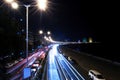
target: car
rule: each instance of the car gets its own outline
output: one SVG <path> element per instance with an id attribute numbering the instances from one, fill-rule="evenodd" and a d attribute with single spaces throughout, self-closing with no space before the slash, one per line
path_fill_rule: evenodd
<path id="1" fill-rule="evenodd" d="M 15 64 L 11 63 L 8 63 L 4 66 L 7 68 L 9 68 L 13 66 Z"/>
<path id="2" fill-rule="evenodd" d="M 31 67 L 31 71 L 34 72 L 36 72 L 37 68 L 36 70 L 36 67 Z"/>
<path id="3" fill-rule="evenodd" d="M 88 75 L 90 78 L 90 79 L 95 80 L 105 80 L 105 79 L 101 73 L 96 70 L 89 70 Z"/>
<path id="4" fill-rule="evenodd" d="M 39 64 L 37 63 L 35 63 L 31 66 L 35 67 L 39 67 Z"/>

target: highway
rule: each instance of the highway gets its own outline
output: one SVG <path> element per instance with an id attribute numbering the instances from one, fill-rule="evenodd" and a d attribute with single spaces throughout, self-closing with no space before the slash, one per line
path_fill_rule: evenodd
<path id="1" fill-rule="evenodd" d="M 64 53 L 65 56 L 69 56 L 70 57 L 74 60 L 75 60 L 77 64 L 75 64 L 76 68 L 77 68 L 78 72 L 80 72 L 86 80 L 89 80 L 88 73 L 88 72 L 90 69 L 94 69 L 100 72 L 106 79 L 107 80 L 120 80 L 120 64 L 116 62 L 111 62 L 113 61 L 108 60 L 98 57 L 88 54 L 89 53 L 78 52 L 69 48 L 65 47 L 61 47 L 61 49 L 60 49 L 62 53 Z"/>
<path id="2" fill-rule="evenodd" d="M 88 53 L 77 52 L 73 50 L 66 47 L 59 47 L 59 45 L 57 44 L 53 44 L 51 48 L 48 51 L 45 62 L 44 71 L 42 74 L 43 75 L 41 80 L 89 80 L 88 73 L 88 72 L 90 69 L 94 69 L 102 73 L 106 80 L 120 80 L 120 75 L 119 77 L 120 71 L 120 65 L 114 62 L 111 62 L 107 60 L 97 57 L 87 54 Z M 6 74 L 10 75 L 11 76 L 9 80 L 14 80 L 20 77 L 23 77 L 20 75 L 24 75 L 22 73 L 23 70 L 26 66 L 26 59 L 23 60 L 14 66 L 9 68 L 8 69 Z M 28 57 L 29 62 L 29 66 L 33 64 L 37 59 L 38 58 L 42 55 L 43 51 L 39 51 Z M 76 62 L 71 63 L 71 61 L 67 59 L 69 58 L 67 57 L 72 57 L 70 58 Z"/>
<path id="3" fill-rule="evenodd" d="M 52 49 L 49 51 L 48 56 L 48 63 L 47 74 L 47 78 L 48 76 L 47 80 L 85 80 L 78 72 L 66 59 L 62 54 L 60 54 L 57 48 L 58 45 L 56 44 L 57 45 L 53 45 Z"/>

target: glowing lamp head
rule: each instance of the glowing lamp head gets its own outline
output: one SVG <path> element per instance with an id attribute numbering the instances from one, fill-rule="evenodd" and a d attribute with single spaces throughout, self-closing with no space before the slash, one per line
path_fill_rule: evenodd
<path id="1" fill-rule="evenodd" d="M 37 2 L 39 9 L 43 10 L 44 12 L 46 10 L 47 6 L 47 0 L 38 0 Z"/>
<path id="2" fill-rule="evenodd" d="M 49 36 L 51 34 L 49 30 L 47 33 Z"/>
<path id="3" fill-rule="evenodd" d="M 16 2 L 12 2 L 11 4 L 12 8 L 17 9 L 18 9 L 18 4 Z"/>
<path id="4" fill-rule="evenodd" d="M 39 34 L 43 34 L 43 31 L 41 30 L 40 29 Z"/>
<path id="5" fill-rule="evenodd" d="M 5 2 L 10 3 L 11 3 L 15 0 L 5 0 Z"/>

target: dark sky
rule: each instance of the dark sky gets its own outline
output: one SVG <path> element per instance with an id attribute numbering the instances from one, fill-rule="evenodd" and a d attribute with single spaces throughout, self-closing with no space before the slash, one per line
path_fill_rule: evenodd
<path id="1" fill-rule="evenodd" d="M 29 15 L 30 19 L 29 20 L 29 24 L 32 28 L 33 29 L 39 30 L 40 29 L 50 30 L 54 36 L 55 39 L 61 40 L 64 38 L 72 40 L 76 40 L 80 39 L 84 37 L 89 37 L 89 36 L 94 38 L 95 40 L 100 41 L 104 41 L 110 40 L 112 37 L 117 39 L 118 35 L 116 31 L 118 27 L 114 25 L 117 23 L 115 17 L 116 17 L 116 13 L 112 3 L 110 5 L 109 2 L 92 0 L 72 0 L 48 0 L 51 1 L 51 4 L 48 5 L 50 5 L 46 12 L 34 13 L 31 9 L 31 13 Z"/>
<path id="2" fill-rule="evenodd" d="M 38 34 L 38 31 L 42 29 L 45 31 L 51 31 L 53 39 L 56 40 L 60 40 L 65 41 L 63 40 L 76 41 L 81 40 L 86 37 L 86 38 L 91 37 L 93 38 L 93 41 L 101 42 L 103 45 L 103 49 L 99 52 L 104 52 L 100 54 L 103 54 L 111 56 L 120 58 L 119 55 L 120 51 L 119 48 L 120 38 L 119 40 L 120 34 L 119 27 L 120 25 L 118 24 L 120 19 L 118 16 L 119 13 L 118 12 L 119 10 L 117 4 L 116 5 L 117 2 L 101 0 L 49 0 L 50 2 L 50 3 L 47 10 L 45 12 L 41 11 L 40 11 L 35 7 L 29 8 L 29 31 L 31 31 L 35 33 L 36 34 Z M 19 20 L 23 26 L 25 26 L 25 7 L 20 7 L 20 9 L 16 10 L 14 10 L 8 6 L 8 8 L 6 5 L 6 11 L 10 14 L 5 17 L 8 18 L 7 16 L 13 17 Z M 20 0 L 18 1 L 24 4 L 31 4 L 29 3 L 36 1 L 34 0 Z M 0 8 L 3 7 L 3 10 L 6 4 L 2 4 L 2 2 L 0 2 Z M 2 10 L 0 10 L 0 13 L 2 14 Z M 6 24 L 10 22 L 6 21 L 6 23 Z M 5 21 L 4 19 L 0 21 Z M 21 22 L 20 20 L 21 18 L 22 20 Z"/>
<path id="3" fill-rule="evenodd" d="M 47 12 L 42 12 L 42 16 L 41 17 L 39 13 L 39 17 L 34 17 L 37 25 L 36 29 L 38 30 L 42 28 L 52 31 L 52 33 L 54 36 L 53 38 L 56 40 L 63 40 L 67 39 L 72 41 L 75 40 L 77 40 L 76 41 L 85 37 L 92 37 L 93 39 L 94 40 L 102 43 L 105 44 L 105 48 L 109 49 L 107 50 L 112 50 L 116 52 L 118 52 L 118 47 L 115 46 L 119 46 L 119 41 L 118 37 L 119 37 L 118 15 L 118 8 L 115 2 L 111 1 L 109 1 L 103 0 L 105 1 L 97 0 L 48 0 L 51 1 L 50 7 L 49 7 Z M 36 21 L 37 20 L 39 21 Z"/>
<path id="4" fill-rule="evenodd" d="M 51 29 L 53 33 L 53 35 L 56 35 L 57 39 L 64 38 L 72 40 L 80 39 L 84 37 L 88 37 L 90 36 L 94 37 L 97 36 L 93 34 L 95 34 L 95 30 L 93 29 L 95 24 L 96 24 L 95 21 L 98 23 L 98 21 L 94 20 L 97 18 L 98 12 L 97 14 L 93 13 L 95 12 L 94 10 L 98 11 L 93 6 L 89 7 L 91 4 L 88 3 L 90 2 L 85 2 L 78 0 L 75 1 L 71 0 L 57 0 L 55 1 L 56 0 L 52 1 L 52 4 L 50 4 L 50 8 L 47 9 L 50 9 L 46 14 L 42 13 L 42 16 L 39 17 L 41 21 L 41 23 L 38 22 L 38 26 L 39 24 L 43 29 L 43 27 L 46 28 Z M 39 22 L 39 19 L 38 20 Z M 58 37 L 59 36 L 61 37 Z"/>
<path id="5" fill-rule="evenodd" d="M 84 37 L 88 37 L 90 36 L 94 38 L 95 40 L 100 41 L 107 41 L 112 39 L 113 40 L 118 37 L 118 33 L 116 30 L 119 28 L 116 26 L 117 20 L 114 18 L 118 16 L 116 16 L 116 11 L 113 3 L 111 2 L 104 1 L 88 0 L 55 0 L 51 0 L 52 4 L 50 4 L 50 8 L 47 9 L 49 10 L 46 14 L 42 13 L 43 15 L 41 19 L 41 23 L 38 22 L 37 24 L 40 25 L 40 29 L 42 27 L 50 29 L 53 33 L 54 36 L 55 34 L 56 39 L 58 39 L 62 37 L 65 38 L 69 38 L 67 39 L 73 40 L 80 39 Z M 39 19 L 37 20 L 39 21 Z"/>
<path id="6" fill-rule="evenodd" d="M 93 40 L 109 44 L 111 47 L 111 43 L 114 46 L 118 45 L 119 41 L 118 36 L 119 38 L 119 28 L 117 19 L 118 17 L 118 12 L 117 8 L 119 8 L 114 4 L 116 3 L 112 1 L 90 0 L 49 0 L 50 2 L 50 3 L 47 10 L 45 12 L 39 11 L 35 11 L 38 10 L 34 7 L 35 8 L 29 8 L 29 30 L 33 31 L 37 33 L 41 29 L 43 29 L 47 31 L 50 30 L 52 34 L 54 40 L 63 40 L 67 39 L 72 41 L 75 40 L 77 40 L 76 41 L 85 37 L 92 37 L 93 39 Z M 25 8 L 20 7 L 22 8 L 18 11 L 14 11 L 14 15 L 18 17 L 18 13 L 19 15 L 20 13 L 19 18 L 22 18 L 25 23 Z M 33 2 L 36 0 L 18 0 L 24 4 Z M 23 24 L 25 24 L 24 22 Z"/>
<path id="7" fill-rule="evenodd" d="M 35 21 L 34 20 L 36 26 L 36 30 L 43 28 L 46 30 L 50 30 L 54 36 L 53 35 L 53 39 L 58 40 L 63 40 L 67 39 L 71 41 L 78 41 L 80 38 L 80 40 L 85 37 L 92 37 L 93 39 L 93 41 L 101 42 L 102 44 L 101 52 L 104 52 L 100 54 L 104 54 L 110 56 L 118 56 L 120 52 L 118 47 L 116 46 L 119 46 L 119 39 L 118 39 L 120 35 L 119 34 L 118 17 L 118 8 L 114 3 L 113 1 L 99 0 L 50 0 L 51 2 L 49 9 L 48 7 L 48 12 L 42 12 L 42 17 L 39 13 L 33 15 L 40 16 L 38 17 L 34 17 Z"/>

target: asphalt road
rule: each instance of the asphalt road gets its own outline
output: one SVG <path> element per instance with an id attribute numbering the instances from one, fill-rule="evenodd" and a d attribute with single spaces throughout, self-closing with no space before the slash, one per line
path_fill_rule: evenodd
<path id="1" fill-rule="evenodd" d="M 78 72 L 64 57 L 62 54 L 60 54 L 57 48 L 58 45 L 54 45 L 50 51 L 49 50 L 48 57 L 48 66 L 47 64 L 48 69 L 47 67 L 48 73 L 47 71 L 48 75 L 47 73 L 48 77 L 47 75 L 48 79 L 49 80 L 85 80 Z"/>
<path id="2" fill-rule="evenodd" d="M 77 64 L 73 64 L 86 80 L 89 80 L 88 73 L 88 72 L 90 69 L 94 69 L 100 72 L 101 74 L 102 72 L 102 74 L 106 79 L 107 80 L 120 80 L 120 64 L 116 64 L 115 62 L 110 62 L 112 61 L 107 60 L 97 57 L 84 53 L 80 52 L 77 52 L 73 50 L 69 49 L 65 47 L 61 47 L 60 49 L 62 53 L 66 55 L 67 56 L 69 56 L 76 61 Z"/>

